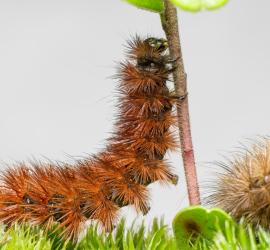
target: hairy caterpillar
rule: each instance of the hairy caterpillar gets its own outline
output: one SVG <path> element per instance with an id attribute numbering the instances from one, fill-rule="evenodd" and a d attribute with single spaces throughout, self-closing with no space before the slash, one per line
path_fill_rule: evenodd
<path id="1" fill-rule="evenodd" d="M 224 171 L 219 177 L 212 191 L 212 194 L 207 198 L 207 202 L 212 205 L 222 208 L 229 213 L 238 221 L 242 218 L 244 218 L 246 222 L 250 223 L 256 228 L 260 226 L 270 230 L 270 150 L 270 140 L 264 140 L 256 143 L 249 149 L 245 148 L 243 153 L 237 155 L 226 163 L 219 163 L 218 165 L 222 167 Z"/>
<path id="2" fill-rule="evenodd" d="M 112 230 L 118 216 L 119 208 L 129 205 L 135 206 L 136 210 L 145 214 L 149 211 L 147 184 L 157 181 L 176 184 L 178 177 L 172 173 L 168 163 L 163 159 L 166 151 L 176 148 L 176 143 L 171 128 L 176 122 L 172 110 L 176 98 L 170 91 L 166 84 L 173 70 L 172 62 L 167 53 L 167 41 L 163 39 L 151 38 L 143 39 L 136 37 L 128 43 L 127 61 L 121 63 L 117 77 L 119 81 L 119 113 L 113 134 L 108 140 L 108 145 L 105 150 L 92 157 L 77 161 L 74 165 L 47 163 L 22 163 L 16 166 L 10 167 L 1 174 L 0 201 L 0 221 L 8 225 L 18 222 L 20 223 L 26 221 L 49 228 L 57 221 L 64 237 L 76 240 L 85 221 L 89 219 L 99 221 L 106 230 Z"/>

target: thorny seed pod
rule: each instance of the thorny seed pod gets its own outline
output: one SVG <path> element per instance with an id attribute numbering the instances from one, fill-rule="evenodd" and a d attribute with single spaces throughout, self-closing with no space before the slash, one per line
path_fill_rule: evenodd
<path id="1" fill-rule="evenodd" d="M 207 203 L 223 209 L 234 217 L 238 221 L 243 217 L 247 222 L 252 224 L 255 227 L 261 226 L 267 229 L 270 229 L 270 154 L 270 141 L 265 139 L 256 143 L 250 148 L 244 149 L 242 153 L 238 154 L 231 160 L 226 163 L 219 163 L 218 165 L 222 167 L 224 171 L 219 176 L 214 187 L 212 187 L 212 194 L 206 199 Z"/>

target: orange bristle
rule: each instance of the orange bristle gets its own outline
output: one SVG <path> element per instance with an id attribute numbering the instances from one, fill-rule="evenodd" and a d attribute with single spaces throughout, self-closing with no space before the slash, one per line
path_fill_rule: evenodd
<path id="1" fill-rule="evenodd" d="M 27 205 L 30 198 L 28 194 L 29 186 L 28 188 L 29 170 L 23 163 L 13 168 L 10 168 L 1 173 L 1 187 L 0 200 L 1 204 L 0 215 L 0 221 L 1 221 L 9 226 L 17 222 L 22 222 L 28 219 L 31 215 L 29 209 L 27 209 Z"/>
<path id="2" fill-rule="evenodd" d="M 137 211 L 146 214 L 149 210 L 149 195 L 147 186 L 156 181 L 176 184 L 178 179 L 168 164 L 163 158 L 168 150 L 173 150 L 178 146 L 172 129 L 176 124 L 176 118 L 172 110 L 177 98 L 171 92 L 166 84 L 174 68 L 169 59 L 167 48 L 167 42 L 163 39 L 152 38 L 142 39 L 137 36 L 128 43 L 127 61 L 120 64 L 117 76 L 119 80 L 118 88 L 119 92 L 119 112 L 115 124 L 115 128 L 106 148 L 95 156 L 89 157 L 78 161 L 74 164 L 54 163 L 32 163 L 27 165 L 23 164 L 10 168 L 2 173 L 0 193 L 0 220 L 6 224 L 11 225 L 16 222 L 28 221 L 37 225 L 42 225 L 47 229 L 51 229 L 55 225 L 62 230 L 61 236 L 76 242 L 86 220 L 97 220 L 106 231 L 112 231 L 119 215 L 119 209 L 124 206 L 133 205 Z"/>

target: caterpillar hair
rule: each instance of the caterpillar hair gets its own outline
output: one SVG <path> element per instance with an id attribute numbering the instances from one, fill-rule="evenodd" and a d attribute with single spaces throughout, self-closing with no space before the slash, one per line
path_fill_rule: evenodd
<path id="1" fill-rule="evenodd" d="M 21 223 L 27 221 L 36 225 L 41 225 L 49 229 L 56 224 L 62 231 L 62 236 L 68 239 L 77 240 L 78 236 L 81 231 L 86 220 L 97 220 L 108 232 L 113 229 L 119 215 L 119 209 L 124 206 L 133 205 L 137 211 L 146 214 L 149 210 L 149 195 L 147 186 L 156 181 L 169 184 L 177 184 L 178 177 L 172 173 L 172 169 L 164 158 L 166 151 L 175 149 L 177 145 L 172 128 L 176 123 L 175 115 L 172 110 L 175 103 L 175 97 L 169 89 L 167 83 L 174 68 L 167 50 L 167 40 L 149 37 L 144 40 L 137 36 L 127 43 L 127 60 L 121 63 L 117 75 L 119 82 L 118 86 L 119 96 L 117 120 L 112 135 L 108 140 L 108 144 L 105 149 L 96 155 L 76 161 L 74 165 L 47 163 L 23 163 L 10 167 L 1 173 L 0 200 L 0 221 L 9 226 L 16 222 Z"/>

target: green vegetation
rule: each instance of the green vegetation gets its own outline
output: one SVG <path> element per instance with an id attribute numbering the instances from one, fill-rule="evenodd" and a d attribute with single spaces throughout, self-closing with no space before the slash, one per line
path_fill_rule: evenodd
<path id="1" fill-rule="evenodd" d="M 134 223 L 127 231 L 124 220 L 121 221 L 113 234 L 99 234 L 96 227 L 90 227 L 86 235 L 83 239 L 78 245 L 78 249 L 88 249 L 95 250 L 93 249 L 114 250 L 120 249 L 123 250 L 131 250 L 136 249 L 140 250 L 147 249 L 157 249 L 170 249 L 172 250 L 177 249 L 175 241 L 173 235 L 169 233 L 168 226 L 164 225 L 163 220 L 159 221 L 155 219 L 152 224 L 151 228 L 147 230 L 143 223 L 136 228 Z"/>
<path id="2" fill-rule="evenodd" d="M 221 7 L 225 5 L 228 1 L 229 0 L 170 0 L 174 5 L 184 10 L 192 12 L 196 12 L 204 10 L 213 10 Z M 164 5 L 163 0 L 123 0 L 139 8 L 144 9 L 149 11 L 158 12 L 160 13 L 164 11 Z"/>
<path id="3" fill-rule="evenodd" d="M 26 226 L 19 226 L 17 225 L 11 228 L 6 232 L 2 231 L 0 238 L 0 249 L 11 250 L 17 249 L 30 250 L 49 250 L 53 249 L 62 250 L 69 250 L 73 249 L 80 250 L 118 250 L 116 249 L 126 250 L 139 249 L 137 250 L 150 249 L 157 249 L 155 250 L 170 249 L 172 250 L 177 249 L 175 240 L 172 234 L 164 223 L 155 219 L 149 229 L 146 228 L 143 223 L 135 227 L 135 224 L 126 230 L 125 220 L 121 220 L 114 232 L 108 234 L 100 232 L 97 226 L 93 225 L 89 227 L 85 236 L 76 244 L 68 241 L 60 240 L 56 233 L 46 233 L 36 227 Z"/>
<path id="4" fill-rule="evenodd" d="M 171 0 L 172 3 L 181 8 L 184 10 L 189 11 L 195 12 L 203 10 L 213 10 L 221 7 L 227 3 L 229 1 L 227 0 Z"/>
<path id="5" fill-rule="evenodd" d="M 180 211 L 175 217 L 173 221 L 173 228 L 177 243 L 180 249 L 190 249 L 190 245 L 200 241 L 200 238 L 207 242 L 212 242 L 215 238 L 218 231 L 224 232 L 225 223 L 233 223 L 232 218 L 226 213 L 222 210 L 217 208 L 207 209 L 201 206 L 191 206 Z"/>
<path id="6" fill-rule="evenodd" d="M 184 248 L 184 245 L 177 247 L 176 239 L 173 235 L 170 227 L 165 225 L 162 221 L 154 220 L 151 227 L 148 229 L 142 224 L 135 226 L 135 224 L 128 229 L 125 225 L 125 221 L 121 220 L 114 232 L 109 234 L 99 232 L 97 226 L 90 226 L 85 236 L 77 243 L 72 243 L 68 241 L 60 240 L 58 233 L 46 233 L 42 230 L 36 227 L 26 226 L 14 226 L 5 232 L 2 228 L 0 235 L 0 249 L 11 250 L 17 249 L 30 250 L 49 250 L 53 249 L 58 250 L 69 250 L 73 249 L 78 250 L 118 250 L 131 250 L 135 249 L 142 250 L 175 250 L 179 249 L 218 250 L 270 250 L 270 233 L 260 229 L 255 231 L 250 227 L 243 224 L 238 225 L 229 218 L 221 223 L 216 223 L 215 232 L 211 237 L 205 237 L 202 235 L 197 236 L 196 241 L 192 240 L 189 243 L 190 248 Z M 185 218 L 188 215 L 183 213 Z M 192 239 L 189 234 L 189 239 Z M 201 213 L 202 211 L 195 211 Z"/>
<path id="7" fill-rule="evenodd" d="M 124 0 L 127 2 L 139 8 L 155 12 L 159 12 L 159 13 L 163 11 L 164 9 L 164 5 L 163 0 L 142 0 L 144 1 L 138 0 Z"/>

